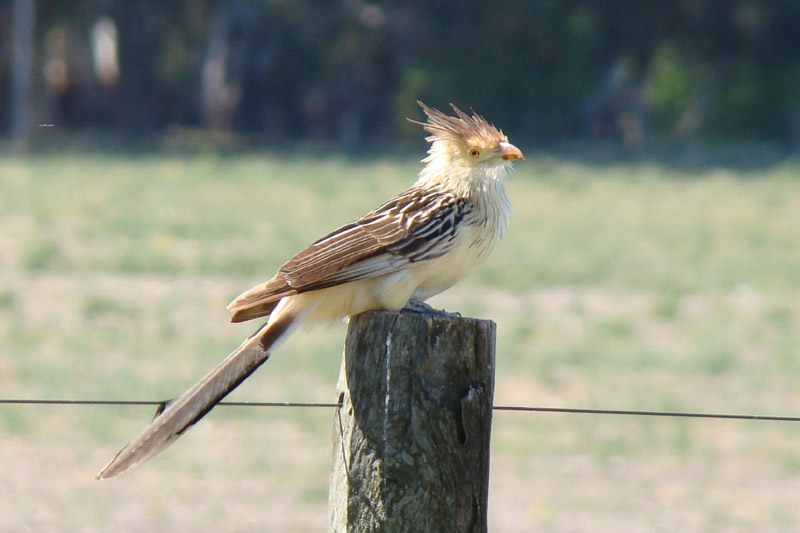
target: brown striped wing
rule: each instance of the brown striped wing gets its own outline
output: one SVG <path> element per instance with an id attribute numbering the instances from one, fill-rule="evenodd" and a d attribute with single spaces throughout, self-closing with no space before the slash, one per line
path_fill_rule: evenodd
<path id="1" fill-rule="evenodd" d="M 366 215 L 320 239 L 285 263 L 273 279 L 248 291 L 234 301 L 228 308 L 246 319 L 267 314 L 275 306 L 270 304 L 285 296 L 329 287 L 361 279 L 397 272 L 416 262 L 433 259 L 447 253 L 451 248 L 457 229 L 463 220 L 467 205 L 466 201 L 448 193 L 411 188 Z M 259 307 L 259 313 L 246 313 L 247 308 Z"/>

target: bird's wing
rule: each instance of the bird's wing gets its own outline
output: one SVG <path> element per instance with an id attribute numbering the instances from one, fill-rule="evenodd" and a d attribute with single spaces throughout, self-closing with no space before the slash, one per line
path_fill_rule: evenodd
<path id="1" fill-rule="evenodd" d="M 271 280 L 247 291 L 232 302 L 229 308 L 234 314 L 233 321 L 244 320 L 268 314 L 283 296 L 325 288 L 361 279 L 397 272 L 416 262 L 428 260 L 441 256 L 451 249 L 456 230 L 463 220 L 467 207 L 466 200 L 448 193 L 411 188 L 366 215 L 320 239 L 285 263 Z"/>

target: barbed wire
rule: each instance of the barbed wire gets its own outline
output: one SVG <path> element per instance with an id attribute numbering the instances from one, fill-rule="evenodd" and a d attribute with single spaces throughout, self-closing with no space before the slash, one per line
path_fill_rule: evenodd
<path id="1" fill-rule="evenodd" d="M 513 406 L 499 405 L 493 407 L 493 411 L 522 412 L 621 416 L 658 417 L 757 421 L 800 422 L 800 416 L 789 416 L 749 414 L 694 412 L 638 410 L 602 409 L 523 406 Z M 29 405 L 92 406 L 106 405 L 113 406 L 161 406 L 168 402 L 163 401 L 147 400 L 45 399 L 0 399 L 0 405 Z M 335 408 L 342 407 L 340 403 L 236 401 L 222 401 L 217 405 L 222 407 L 295 408 Z"/>

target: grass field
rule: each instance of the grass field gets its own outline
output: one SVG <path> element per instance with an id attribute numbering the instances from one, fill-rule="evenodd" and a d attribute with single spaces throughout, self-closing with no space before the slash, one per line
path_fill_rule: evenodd
<path id="1" fill-rule="evenodd" d="M 800 412 L 800 164 L 789 161 L 743 170 L 724 166 L 689 169 L 639 161 L 590 163 L 533 153 L 507 183 L 516 210 L 506 238 L 488 263 L 461 285 L 431 303 L 498 322 L 496 404 L 793 415 Z M 238 344 L 255 326 L 227 324 L 226 304 L 234 295 L 267 277 L 293 252 L 410 184 L 420 166 L 412 159 L 354 159 L 300 155 L 284 159 L 265 152 L 220 156 L 212 152 L 193 155 L 74 155 L 0 156 L 0 397 L 12 398 L 164 399 L 178 394 Z M 150 419 L 147 407 L 0 406 L 0 411 L 0 530 L 7 531 L 311 531 L 325 531 L 332 412 L 328 410 L 219 408 L 160 457 L 124 478 L 101 483 L 91 477 Z M 794 423 L 514 413 L 494 415 L 490 517 L 492 531 L 797 531 L 800 527 L 800 425 Z M 328 402 L 333 398 L 345 328 L 338 324 L 290 340 L 269 363 L 234 393 L 234 399 Z"/>

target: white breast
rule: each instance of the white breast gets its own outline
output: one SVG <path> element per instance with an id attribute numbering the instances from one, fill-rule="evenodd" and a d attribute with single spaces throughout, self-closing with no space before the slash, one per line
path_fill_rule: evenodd
<path id="1" fill-rule="evenodd" d="M 412 294 L 412 299 L 425 300 L 451 287 L 465 277 L 486 260 L 505 232 L 512 209 L 510 202 L 500 181 L 493 180 L 473 193 L 472 209 L 460 227 L 453 247 L 448 253 L 434 260 L 418 263 L 412 267 L 411 272 L 418 281 L 418 285 Z"/>

